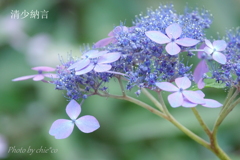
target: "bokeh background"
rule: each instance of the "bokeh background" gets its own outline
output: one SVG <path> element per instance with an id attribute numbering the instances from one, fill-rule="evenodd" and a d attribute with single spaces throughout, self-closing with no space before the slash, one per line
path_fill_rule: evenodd
<path id="1" fill-rule="evenodd" d="M 11 79 L 25 75 L 35 74 L 30 67 L 39 66 L 50 66 L 54 67 L 59 64 L 59 57 L 67 58 L 67 54 L 79 55 L 81 46 L 93 43 L 103 38 L 116 26 L 123 22 L 128 26 L 132 26 L 132 20 L 140 13 L 144 14 L 149 7 L 156 8 L 161 4 L 165 4 L 169 1 L 163 0 L 52 0 L 0 0 L 0 89 L 0 158 L 12 160 L 18 159 L 53 160 L 65 160 L 69 159 L 76 160 L 155 160 L 159 159 L 166 160 L 218 160 L 212 153 L 189 138 L 167 121 L 156 116 L 144 109 L 124 101 L 95 97 L 91 97 L 84 102 L 81 115 L 89 114 L 95 116 L 99 121 L 101 125 L 100 129 L 90 134 L 85 134 L 75 129 L 69 138 L 62 140 L 57 140 L 48 134 L 49 129 L 53 121 L 60 118 L 68 118 L 65 112 L 65 107 L 68 103 L 64 97 L 64 92 L 56 91 L 53 85 L 30 80 L 12 83 Z M 213 14 L 214 20 L 212 26 L 207 32 L 209 38 L 217 38 L 217 35 L 223 36 L 227 30 L 238 27 L 240 23 L 240 0 L 171 0 L 178 12 L 182 14 L 187 4 L 190 8 L 203 7 Z M 235 160 L 240 159 L 240 137 L 239 114 L 240 110 L 238 105 L 224 122 L 220 128 L 218 137 L 220 145 Z M 200 136 L 207 138 L 189 109 L 183 108 L 172 109 L 168 107 L 177 119 Z M 21 13 L 25 11 L 38 10 L 40 13 L 40 19 L 32 19 L 28 17 L 22 19 L 11 19 L 11 10 L 17 10 Z M 198 107 L 200 113 L 211 128 L 220 109 L 209 109 Z M 205 89 L 206 96 L 223 102 L 227 90 Z M 16 149 L 35 149 L 49 149 L 54 152 L 40 153 L 13 153 L 12 149 L 8 154 L 9 148 Z M 112 82 L 109 86 L 112 92 L 118 92 L 119 88 Z M 41 13 L 44 10 L 48 11 L 48 19 L 41 19 Z M 143 97 L 139 97 L 144 101 L 150 103 Z M 137 90 L 133 89 L 133 93 Z"/>

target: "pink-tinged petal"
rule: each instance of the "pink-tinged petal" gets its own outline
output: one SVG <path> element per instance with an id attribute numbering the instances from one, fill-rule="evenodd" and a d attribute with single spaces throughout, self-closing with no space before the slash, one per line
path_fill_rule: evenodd
<path id="1" fill-rule="evenodd" d="M 102 39 L 97 42 L 94 44 L 94 48 L 101 48 L 108 45 L 108 44 L 112 43 L 112 41 L 116 38 L 112 37 L 109 37 Z"/>
<path id="2" fill-rule="evenodd" d="M 165 48 L 167 52 L 171 55 L 175 55 L 179 53 L 181 50 L 181 49 L 175 42 L 171 42 L 167 44 Z"/>
<path id="3" fill-rule="evenodd" d="M 159 31 L 148 31 L 144 33 L 147 34 L 145 35 L 153 41 L 157 43 L 162 44 L 169 43 L 171 41 L 170 38 L 169 39 L 166 35 Z"/>
<path id="4" fill-rule="evenodd" d="M 197 93 L 202 97 L 205 97 L 205 94 L 200 90 L 196 90 L 198 91 L 194 91 Z"/>
<path id="5" fill-rule="evenodd" d="M 75 100 L 71 100 L 68 104 L 66 108 L 66 112 L 68 115 L 72 120 L 76 120 L 79 115 L 81 111 L 81 107 Z"/>
<path id="6" fill-rule="evenodd" d="M 107 64 L 97 64 L 94 69 L 94 71 L 99 72 L 103 72 L 108 71 L 113 67 L 111 65 Z"/>
<path id="7" fill-rule="evenodd" d="M 29 76 L 24 76 L 13 79 L 12 81 L 21 81 L 25 80 L 30 79 L 36 76 L 37 75 L 27 75 Z"/>
<path id="8" fill-rule="evenodd" d="M 202 43 L 200 47 L 200 52 L 199 50 L 197 55 L 199 59 L 202 59 L 202 55 L 206 53 L 204 53 L 204 48 L 206 47 L 205 43 Z"/>
<path id="9" fill-rule="evenodd" d="M 199 89 L 203 89 L 205 85 L 203 78 L 201 78 L 197 84 Z"/>
<path id="10" fill-rule="evenodd" d="M 226 61 L 226 56 L 220 52 L 217 52 L 217 51 L 213 53 L 212 58 L 219 63 L 224 64 L 226 64 L 227 60 Z"/>
<path id="11" fill-rule="evenodd" d="M 36 81 L 40 81 L 44 79 L 44 76 L 41 74 L 37 74 L 39 75 L 34 76 L 33 80 Z"/>
<path id="12" fill-rule="evenodd" d="M 208 46 L 204 48 L 204 52 L 210 55 L 210 53 L 211 55 L 214 50 L 210 48 Z"/>
<path id="13" fill-rule="evenodd" d="M 191 85 L 191 80 L 190 82 L 189 78 L 185 77 L 180 77 L 182 78 L 177 78 L 176 77 L 175 82 L 178 87 L 179 88 L 186 89 L 190 87 Z"/>
<path id="14" fill-rule="evenodd" d="M 205 42 L 206 46 L 207 46 L 213 50 L 214 48 L 212 44 L 209 40 L 205 39 Z"/>
<path id="15" fill-rule="evenodd" d="M 108 33 L 109 38 L 110 37 L 113 37 L 114 35 L 114 29 Z"/>
<path id="16" fill-rule="evenodd" d="M 95 117 L 88 115 L 81 117 L 75 121 L 75 123 L 79 129 L 80 130 L 85 133 L 89 133 L 94 131 L 98 129 L 100 126 L 99 122 L 98 121 Z"/>
<path id="17" fill-rule="evenodd" d="M 199 104 L 193 103 L 185 99 L 184 100 L 182 104 L 183 107 L 190 108 L 197 106 Z"/>
<path id="18" fill-rule="evenodd" d="M 205 104 L 205 102 L 203 98 L 204 97 L 200 97 L 202 96 L 200 95 L 194 91 L 188 91 L 184 90 L 182 93 L 187 100 L 193 103 L 200 104 Z"/>
<path id="19" fill-rule="evenodd" d="M 75 69 L 79 70 L 87 66 L 88 64 L 89 66 L 90 60 L 88 59 L 84 59 L 80 60 L 71 65 L 68 69 L 69 70 L 74 69 L 77 70 Z"/>
<path id="20" fill-rule="evenodd" d="M 179 91 L 179 88 L 178 88 L 174 85 L 172 83 L 166 82 L 158 82 L 156 83 L 155 83 L 157 87 L 158 87 L 162 90 L 170 92 L 174 92 Z"/>
<path id="21" fill-rule="evenodd" d="M 180 26 L 181 25 L 174 23 L 176 24 L 171 24 L 171 25 L 167 27 L 165 31 L 166 31 L 166 33 L 170 39 L 172 38 L 177 39 L 182 34 L 182 30 Z"/>
<path id="22" fill-rule="evenodd" d="M 193 74 L 193 78 L 196 84 L 197 83 L 198 83 L 200 79 L 202 79 L 204 74 L 208 72 L 209 71 L 208 66 L 205 60 L 201 60 L 196 67 Z"/>
<path id="23" fill-rule="evenodd" d="M 90 60 L 88 59 L 83 59 L 82 61 L 81 59 L 75 68 L 75 72 L 76 71 L 80 70 L 88 66 L 89 64 L 90 66 Z M 71 67 L 71 66 L 70 65 L 70 67 Z"/>
<path id="24" fill-rule="evenodd" d="M 54 78 L 59 78 L 57 74 L 45 73 L 41 75 L 45 76 L 43 77 Z"/>
<path id="25" fill-rule="evenodd" d="M 111 63 L 116 61 L 120 58 L 121 54 L 121 52 L 113 52 L 105 54 L 103 56 L 99 57 L 98 62 L 98 64 L 107 63 Z"/>
<path id="26" fill-rule="evenodd" d="M 89 72 L 92 71 L 95 66 L 93 63 L 90 63 L 89 65 L 81 70 L 75 72 L 75 75 L 81 75 Z"/>
<path id="27" fill-rule="evenodd" d="M 124 32 L 128 32 L 128 28 L 125 26 L 118 26 L 114 28 L 114 30 L 109 33 L 108 36 L 114 36 L 120 32 L 123 31 Z"/>
<path id="28" fill-rule="evenodd" d="M 33 67 L 32 70 L 40 71 L 49 72 L 55 71 L 57 69 L 50 67 L 44 66 L 40 66 L 38 67 Z"/>
<path id="29" fill-rule="evenodd" d="M 213 42 L 213 46 L 216 50 L 217 51 L 222 51 L 226 49 L 227 45 L 227 43 L 223 40 L 217 40 Z"/>
<path id="30" fill-rule="evenodd" d="M 74 123 L 70 120 L 63 119 L 59 119 L 55 121 L 54 121 L 49 131 L 49 134 L 53 136 L 55 136 L 56 139 L 63 139 L 68 137 L 72 132 L 74 128 Z"/>
<path id="31" fill-rule="evenodd" d="M 177 39 L 175 42 L 180 45 L 183 46 L 188 47 L 193 46 L 200 42 L 201 41 L 190 38 L 180 38 L 182 39 Z"/>
<path id="32" fill-rule="evenodd" d="M 206 103 L 203 105 L 202 106 L 210 108 L 217 108 L 222 106 L 222 104 L 215 100 L 211 99 L 204 99 Z"/>
<path id="33" fill-rule="evenodd" d="M 168 96 L 168 100 L 171 106 L 174 108 L 181 106 L 183 102 L 183 98 L 182 93 L 178 92 L 174 92 L 176 93 L 173 93 Z"/>

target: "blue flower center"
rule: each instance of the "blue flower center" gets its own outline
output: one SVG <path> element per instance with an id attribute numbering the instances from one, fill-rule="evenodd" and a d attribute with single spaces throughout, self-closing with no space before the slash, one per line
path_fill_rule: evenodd
<path id="1" fill-rule="evenodd" d="M 39 69 L 38 74 L 42 74 L 43 72 L 44 71 L 40 70 Z"/>
<path id="2" fill-rule="evenodd" d="M 171 38 L 171 42 L 174 42 L 175 40 L 175 38 Z"/>
<path id="3" fill-rule="evenodd" d="M 180 87 L 179 92 L 181 92 L 182 94 L 183 89 L 181 88 Z"/>

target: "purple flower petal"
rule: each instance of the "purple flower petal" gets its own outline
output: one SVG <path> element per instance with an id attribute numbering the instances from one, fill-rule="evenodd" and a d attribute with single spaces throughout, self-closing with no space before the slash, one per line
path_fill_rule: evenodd
<path id="1" fill-rule="evenodd" d="M 85 133 L 89 133 L 94 131 L 98 129 L 100 126 L 99 122 L 98 121 L 95 117 L 88 115 L 84 116 L 83 116 L 76 120 L 75 123 L 79 129 L 80 130 Z"/>
<path id="2" fill-rule="evenodd" d="M 98 59 L 98 64 L 103 63 L 111 63 L 116 61 L 120 58 L 121 54 L 120 52 L 113 52 L 105 54 Z"/>
<path id="3" fill-rule="evenodd" d="M 180 77 L 182 78 L 176 78 L 175 80 L 176 84 L 178 87 L 179 88 L 186 89 L 190 87 L 191 85 L 191 80 L 190 82 L 189 78 L 185 77 Z"/>
<path id="4" fill-rule="evenodd" d="M 204 80 L 202 77 L 198 82 L 197 85 L 199 89 L 203 89 L 205 85 Z"/>
<path id="5" fill-rule="evenodd" d="M 171 41 L 170 38 L 169 39 L 166 35 L 159 31 L 148 31 L 144 33 L 147 34 L 145 35 L 153 41 L 157 43 L 162 44 L 169 43 Z"/>
<path id="6" fill-rule="evenodd" d="M 66 112 L 68 115 L 72 120 L 76 120 L 79 115 L 81 112 L 81 107 L 75 100 L 71 100 L 68 104 L 66 108 Z"/>
<path id="7" fill-rule="evenodd" d="M 205 60 L 201 60 L 196 67 L 193 74 L 193 78 L 196 84 L 197 83 L 198 83 L 200 79 L 202 79 L 204 74 L 208 72 L 209 71 L 208 66 Z"/>
<path id="8" fill-rule="evenodd" d="M 204 48 L 204 52 L 210 55 L 211 53 L 212 55 L 213 50 L 214 49 L 212 49 L 207 46 Z"/>
<path id="9" fill-rule="evenodd" d="M 100 56 L 99 53 L 99 51 L 97 50 L 89 50 L 89 51 L 83 54 L 82 57 L 83 58 L 88 58 L 86 59 L 92 58 L 96 58 Z"/>
<path id="10" fill-rule="evenodd" d="M 69 70 L 74 69 L 75 67 L 75 71 L 77 67 L 77 70 L 79 70 L 87 66 L 88 64 L 89 66 L 90 60 L 88 59 L 83 59 L 81 60 L 80 60 L 71 65 L 68 69 Z"/>
<path id="11" fill-rule="evenodd" d="M 205 39 L 205 42 L 206 46 L 207 46 L 213 50 L 214 48 L 212 44 L 209 40 Z"/>
<path id="12" fill-rule="evenodd" d="M 107 53 L 109 51 L 100 51 L 100 52 L 97 50 L 91 50 L 87 52 L 81 57 L 92 58 L 96 58 L 101 56 Z"/>
<path id="13" fill-rule="evenodd" d="M 171 83 L 167 82 L 159 82 L 155 83 L 157 87 L 158 87 L 162 90 L 170 92 L 174 92 L 179 91 L 179 88 L 178 88 Z"/>
<path id="14" fill-rule="evenodd" d="M 222 106 L 222 104 L 215 100 L 211 99 L 204 99 L 206 103 L 203 105 L 202 106 L 210 108 L 217 108 Z"/>
<path id="15" fill-rule="evenodd" d="M 98 64 L 94 67 L 94 71 L 99 72 L 103 72 L 108 71 L 113 67 L 111 65 L 107 64 Z"/>
<path id="16" fill-rule="evenodd" d="M 198 93 L 201 97 L 203 97 L 204 99 L 205 95 L 201 90 L 198 90 L 194 92 Z"/>
<path id="17" fill-rule="evenodd" d="M 75 71 L 81 70 L 89 65 L 90 65 L 90 60 L 88 59 L 83 59 L 82 61 L 81 59 L 75 68 Z M 73 65 L 74 65 L 74 64 L 73 63 Z M 70 65 L 70 67 L 71 67 L 71 66 Z"/>
<path id="18" fill-rule="evenodd" d="M 178 92 L 174 92 L 176 93 L 173 93 L 168 96 L 168 100 L 171 106 L 174 108 L 181 106 L 183 102 L 183 98 L 182 93 Z"/>
<path id="19" fill-rule="evenodd" d="M 39 75 L 35 75 L 33 78 L 34 81 L 40 81 L 44 79 L 44 76 L 42 74 L 37 74 Z"/>
<path id="20" fill-rule="evenodd" d="M 75 75 L 81 75 L 89 72 L 93 70 L 94 66 L 93 62 L 92 64 L 91 62 L 89 65 L 81 70 L 75 72 Z"/>
<path id="21" fill-rule="evenodd" d="M 113 37 L 108 37 L 103 39 L 102 39 L 97 42 L 94 44 L 94 48 L 101 48 L 108 45 L 108 44 L 112 43 L 115 38 Z"/>
<path id="22" fill-rule="evenodd" d="M 216 50 L 217 51 L 222 51 L 226 49 L 227 45 L 227 43 L 223 40 L 217 40 L 213 42 L 213 46 Z"/>
<path id="23" fill-rule="evenodd" d="M 177 39 L 175 42 L 180 45 L 183 46 L 188 47 L 193 46 L 200 42 L 201 41 L 190 38 L 180 38 L 182 39 Z"/>
<path id="24" fill-rule="evenodd" d="M 33 67 L 32 70 L 40 71 L 49 72 L 55 71 L 55 68 L 44 66 L 41 66 L 37 67 Z"/>
<path id="25" fill-rule="evenodd" d="M 193 91 L 188 91 L 184 90 L 182 93 L 186 99 L 193 103 L 200 104 L 205 104 L 205 102 L 202 96 L 197 93 Z"/>
<path id="26" fill-rule="evenodd" d="M 215 51 L 212 56 L 213 59 L 218 62 L 222 64 L 226 64 L 226 60 L 227 62 L 226 57 L 226 56 L 220 52 Z"/>
<path id="27" fill-rule="evenodd" d="M 45 73 L 41 75 L 45 76 L 43 77 L 54 78 L 59 78 L 57 74 Z"/>
<path id="28" fill-rule="evenodd" d="M 21 81 L 25 80 L 30 79 L 36 76 L 37 75 L 27 75 L 29 76 L 24 76 L 13 79 L 12 81 Z"/>
<path id="29" fill-rule="evenodd" d="M 170 39 L 172 38 L 177 39 L 182 34 L 182 30 L 180 26 L 178 25 L 180 24 L 175 24 L 177 23 L 173 24 L 172 24 L 166 28 L 166 33 Z"/>
<path id="30" fill-rule="evenodd" d="M 191 102 L 186 99 L 185 98 L 182 104 L 183 107 L 190 108 L 197 106 L 199 104 L 193 103 Z"/>
<path id="31" fill-rule="evenodd" d="M 181 50 L 179 46 L 174 42 L 171 42 L 167 44 L 165 48 L 167 52 L 171 55 L 175 55 L 179 53 Z"/>
<path id="32" fill-rule="evenodd" d="M 74 128 L 74 123 L 70 120 L 63 119 L 59 119 L 55 121 L 54 121 L 49 131 L 49 134 L 53 136 L 55 136 L 56 139 L 63 139 L 68 137 L 72 132 Z"/>

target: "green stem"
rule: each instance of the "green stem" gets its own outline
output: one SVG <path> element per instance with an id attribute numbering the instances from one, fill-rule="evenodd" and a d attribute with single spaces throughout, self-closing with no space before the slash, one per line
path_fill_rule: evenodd
<path id="1" fill-rule="evenodd" d="M 227 96 L 223 105 L 222 110 L 223 110 L 226 105 L 227 107 L 228 102 L 229 104 L 230 97 L 232 97 L 235 87 L 231 87 L 228 92 Z"/>
<path id="2" fill-rule="evenodd" d="M 161 93 L 163 92 L 158 92 L 159 103 L 160 102 L 162 104 L 163 108 L 163 112 L 168 115 L 171 116 L 171 115 L 166 106 Z"/>
<path id="3" fill-rule="evenodd" d="M 121 77 L 119 77 L 117 78 L 120 85 L 121 90 L 122 92 L 122 94 L 125 98 L 126 94 L 123 86 Z"/>
<path id="4" fill-rule="evenodd" d="M 144 108 L 157 115 L 165 119 L 168 119 L 168 117 L 164 114 L 158 110 L 143 102 L 138 100 L 138 99 L 133 98 L 129 96 L 121 96 L 109 94 L 105 94 L 97 93 L 96 94 L 103 97 L 108 97 L 118 99 L 126 100 L 130 102 L 134 103 Z"/>
<path id="5" fill-rule="evenodd" d="M 141 88 L 141 91 L 154 103 L 156 107 L 157 107 L 163 112 L 164 111 L 162 106 L 154 96 L 148 92 L 145 88 Z"/>
<path id="6" fill-rule="evenodd" d="M 216 136 L 218 129 L 218 128 L 222 122 L 231 111 L 234 107 L 240 103 L 240 98 L 238 98 L 235 102 L 234 100 L 237 96 L 239 93 L 238 89 L 236 89 L 235 93 L 231 96 L 227 97 L 225 101 L 226 102 L 215 123 L 212 131 L 213 136 Z"/>
<path id="7" fill-rule="evenodd" d="M 199 123 L 204 130 L 206 134 L 210 137 L 211 136 L 211 132 L 209 128 L 207 126 L 203 120 L 195 107 L 190 109 L 193 111 L 193 112 Z"/>
<path id="8" fill-rule="evenodd" d="M 161 112 L 147 104 L 134 98 L 127 96 L 120 96 L 108 94 L 103 95 L 99 93 L 96 93 L 99 95 L 103 97 L 110 97 L 112 98 L 126 100 L 136 104 L 142 107 L 159 116 L 169 121 L 173 124 L 183 132 L 191 138 L 197 142 L 210 150 L 211 150 L 210 144 L 198 136 L 181 124 L 168 112 L 167 108 L 165 108 L 168 114 L 168 115 L 165 114 Z M 165 107 L 165 104 L 164 105 Z"/>

